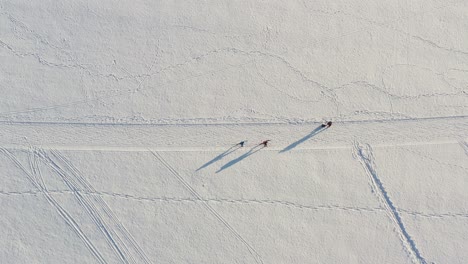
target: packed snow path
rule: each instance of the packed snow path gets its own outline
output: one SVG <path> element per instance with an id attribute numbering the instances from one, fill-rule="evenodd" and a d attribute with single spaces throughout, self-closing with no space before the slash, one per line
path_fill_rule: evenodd
<path id="1" fill-rule="evenodd" d="M 450 117 L 394 120 L 375 120 L 335 122 L 331 129 L 321 129 L 321 123 L 313 122 L 300 124 L 290 123 L 237 123 L 173 124 L 83 123 L 48 122 L 0 122 L 0 145 L 16 148 L 27 148 L 31 145 L 38 145 L 44 148 L 50 148 L 72 150 L 108 150 L 131 151 L 145 151 L 149 148 L 164 151 L 203 151 L 226 150 L 242 140 L 247 139 L 246 147 L 252 147 L 267 139 L 272 139 L 271 145 L 264 151 L 273 150 L 283 150 L 295 143 L 293 150 L 308 149 L 351 148 L 355 140 L 379 146 L 414 145 L 453 143 L 466 139 L 468 135 L 468 116 L 454 116 Z M 309 136 L 315 130 L 319 133 Z M 295 142 L 305 138 L 304 142 Z"/>

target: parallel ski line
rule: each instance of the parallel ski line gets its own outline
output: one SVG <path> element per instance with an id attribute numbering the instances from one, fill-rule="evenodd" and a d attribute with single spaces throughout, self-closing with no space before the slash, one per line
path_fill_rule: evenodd
<path id="1" fill-rule="evenodd" d="M 41 174 L 37 158 L 37 153 L 33 150 L 29 152 L 28 159 L 31 167 L 31 171 L 32 171 L 36 178 L 36 184 L 43 190 L 41 191 L 49 197 L 46 198 L 50 199 L 50 202 L 59 210 L 59 214 L 63 212 L 62 218 L 64 216 L 71 219 L 71 221 L 74 225 L 78 226 L 76 222 L 75 221 L 58 203 L 55 199 L 53 199 L 49 192 Z M 89 240 L 84 234 L 84 232 L 78 227 L 79 231 L 81 231 L 79 235 L 85 236 L 87 240 L 89 241 Z M 30 159 L 32 158 L 33 160 Z"/>
<path id="2" fill-rule="evenodd" d="M 97 210 L 89 199 L 81 195 L 79 185 L 75 182 L 73 178 L 69 177 L 63 169 L 55 162 L 44 152 L 41 152 L 43 158 L 49 163 L 51 167 L 62 179 L 69 189 L 73 191 L 73 194 L 77 201 L 80 205 L 86 212 L 91 219 L 95 223 L 97 227 L 103 234 L 106 239 L 106 241 L 110 246 L 117 254 L 123 263 L 129 263 L 127 259 L 127 252 L 123 252 L 115 240 L 115 238 L 109 233 L 109 229 L 100 215 Z"/>
<path id="3" fill-rule="evenodd" d="M 58 163 L 53 160 L 44 152 L 42 152 L 42 156 L 52 165 L 52 169 L 58 173 L 73 192 L 79 203 L 83 207 L 99 229 L 107 239 L 108 244 L 111 246 L 120 258 L 123 263 L 136 263 L 134 256 L 131 253 L 128 245 L 130 245 L 144 263 L 150 263 L 146 255 L 138 245 L 133 238 L 118 220 L 111 210 L 101 197 L 87 197 L 82 195 L 82 192 L 95 192 L 95 190 L 81 175 L 78 170 L 74 167 L 56 150 L 52 150 L 51 152 L 54 158 L 64 164 L 70 173 L 71 177 Z M 103 210 L 105 214 L 109 219 L 112 225 L 108 224 L 99 210 Z M 111 228 L 111 226 L 115 226 L 121 235 Z M 97 209 L 96 204 L 101 207 Z M 122 238 L 127 241 L 125 243 Z"/>
<path id="4" fill-rule="evenodd" d="M 12 154 L 7 150 L 3 148 L 0 148 L 1 151 L 16 164 L 16 166 L 22 170 L 26 175 L 26 176 L 31 182 L 45 197 L 49 204 L 53 206 L 65 222 L 79 238 L 83 241 L 85 245 L 99 262 L 100 263 L 105 264 L 107 263 L 100 253 L 89 239 L 81 229 L 75 220 L 71 216 L 48 192 L 45 186 L 42 186 L 38 183 L 34 181 L 34 176 L 28 171 L 24 167 L 13 154 Z"/>
<path id="5" fill-rule="evenodd" d="M 38 163 L 38 157 L 37 153 L 35 149 L 31 148 L 31 151 L 27 152 L 29 153 L 28 158 L 30 160 L 31 170 L 35 176 L 39 179 L 36 179 L 39 185 L 42 185 L 43 190 L 49 192 L 44 180 L 43 176 Z M 32 162 L 31 160 L 32 158 Z"/>
<path id="6" fill-rule="evenodd" d="M 261 257 L 257 251 L 237 232 L 220 214 L 203 199 L 201 195 L 192 188 L 172 166 L 168 163 L 156 152 L 149 150 L 166 168 L 170 171 L 187 190 L 193 195 L 200 200 L 205 208 L 212 214 L 238 239 L 245 245 L 250 253 L 254 258 L 257 263 L 264 263 Z"/>
<path id="7" fill-rule="evenodd" d="M 463 149 L 466 155 L 468 156 L 468 143 L 466 141 L 460 140 L 459 143 L 460 145 Z"/>
<path id="8" fill-rule="evenodd" d="M 413 262 L 421 264 L 427 264 L 427 262 L 421 255 L 410 235 L 408 233 L 396 208 L 390 198 L 375 170 L 376 166 L 374 160 L 372 149 L 368 144 L 362 146 L 357 142 L 355 142 L 353 155 L 357 158 L 365 170 L 371 184 L 371 187 L 382 205 L 383 205 L 392 222 L 394 223 L 400 238 L 405 248 L 410 255 Z"/>
<path id="9" fill-rule="evenodd" d="M 131 234 L 119 220 L 118 218 L 110 208 L 106 202 L 98 195 L 94 200 L 100 207 L 105 213 L 112 223 L 121 233 L 126 242 L 133 247 L 133 249 L 145 263 L 150 263 L 150 262 L 147 256 Z M 97 192 L 91 184 L 83 177 L 81 173 L 70 161 L 65 158 L 57 151 L 53 149 L 52 153 L 55 158 L 59 159 L 62 163 L 66 165 L 68 169 L 80 182 L 86 188 L 87 192 Z M 115 235 L 120 238 L 118 234 Z"/>
<path id="10" fill-rule="evenodd" d="M 80 194 L 80 189 L 74 179 L 70 178 L 62 169 L 59 165 L 52 160 L 43 150 L 40 155 L 48 165 L 50 165 L 51 169 L 57 173 L 68 188 L 72 191 L 75 198 L 80 206 L 85 210 L 88 215 L 98 228 L 103 234 L 106 239 L 106 241 L 109 245 L 117 254 L 123 263 L 128 263 L 126 256 L 118 246 L 115 241 L 109 233 L 108 229 L 102 219 L 98 213 L 94 208 L 88 198 L 84 197 Z"/>
<path id="11" fill-rule="evenodd" d="M 151 263 L 151 262 L 144 251 L 139 245 L 136 241 L 132 234 L 128 231 L 108 205 L 100 196 L 96 196 L 95 202 L 99 204 L 101 208 L 106 214 L 110 220 L 113 225 L 120 231 L 123 237 L 126 241 L 133 249 L 143 262 L 147 264 Z M 76 178 L 80 179 L 83 185 L 87 186 L 87 189 L 90 191 L 96 192 L 93 186 L 88 182 L 86 180 L 82 175 L 82 174 L 69 160 L 64 158 L 58 151 L 54 151 L 54 155 L 62 161 L 69 169 Z"/>

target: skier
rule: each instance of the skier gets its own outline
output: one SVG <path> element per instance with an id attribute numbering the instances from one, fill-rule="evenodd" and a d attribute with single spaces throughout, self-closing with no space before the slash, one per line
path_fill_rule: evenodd
<path id="1" fill-rule="evenodd" d="M 240 147 L 243 147 L 245 143 L 245 141 L 242 141 L 240 142 L 236 145 L 240 145 Z"/>
<path id="2" fill-rule="evenodd" d="M 259 144 L 260 145 L 264 145 L 262 146 L 267 147 L 268 142 L 272 140 L 266 140 Z"/>
<path id="3" fill-rule="evenodd" d="M 320 125 L 324 128 L 328 128 L 332 125 L 332 121 L 328 121 L 327 123 Z"/>

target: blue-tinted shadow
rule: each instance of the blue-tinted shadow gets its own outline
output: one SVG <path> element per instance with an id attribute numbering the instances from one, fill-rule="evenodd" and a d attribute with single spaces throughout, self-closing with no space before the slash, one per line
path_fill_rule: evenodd
<path id="1" fill-rule="evenodd" d="M 282 150 L 278 152 L 281 153 L 283 153 L 289 151 L 293 149 L 300 144 L 306 141 L 316 135 L 325 130 L 326 128 L 319 126 L 310 133 L 304 137 L 286 147 Z"/>
<path id="2" fill-rule="evenodd" d="M 246 158 L 255 153 L 259 151 L 265 147 L 261 144 L 252 148 L 247 152 L 237 158 L 233 160 L 232 160 L 221 167 L 216 173 L 218 173 L 230 167 Z"/>
<path id="3" fill-rule="evenodd" d="M 206 163 L 196 170 L 197 171 L 198 171 L 220 160 L 226 156 L 232 153 L 241 147 L 239 146 L 241 145 L 234 145 L 224 152 L 214 158 Z"/>

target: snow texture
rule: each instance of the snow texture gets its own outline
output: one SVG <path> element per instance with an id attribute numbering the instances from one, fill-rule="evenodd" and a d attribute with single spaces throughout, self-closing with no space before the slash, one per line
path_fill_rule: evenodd
<path id="1" fill-rule="evenodd" d="M 468 263 L 468 40 L 468 2 L 427 0 L 391 1 L 257 1 L 77 1 L 0 0 L 0 219 L 0 263 L 456 263 Z M 321 127 L 322 122 L 334 121 L 330 128 Z M 260 143 L 271 139 L 267 147 Z"/>

